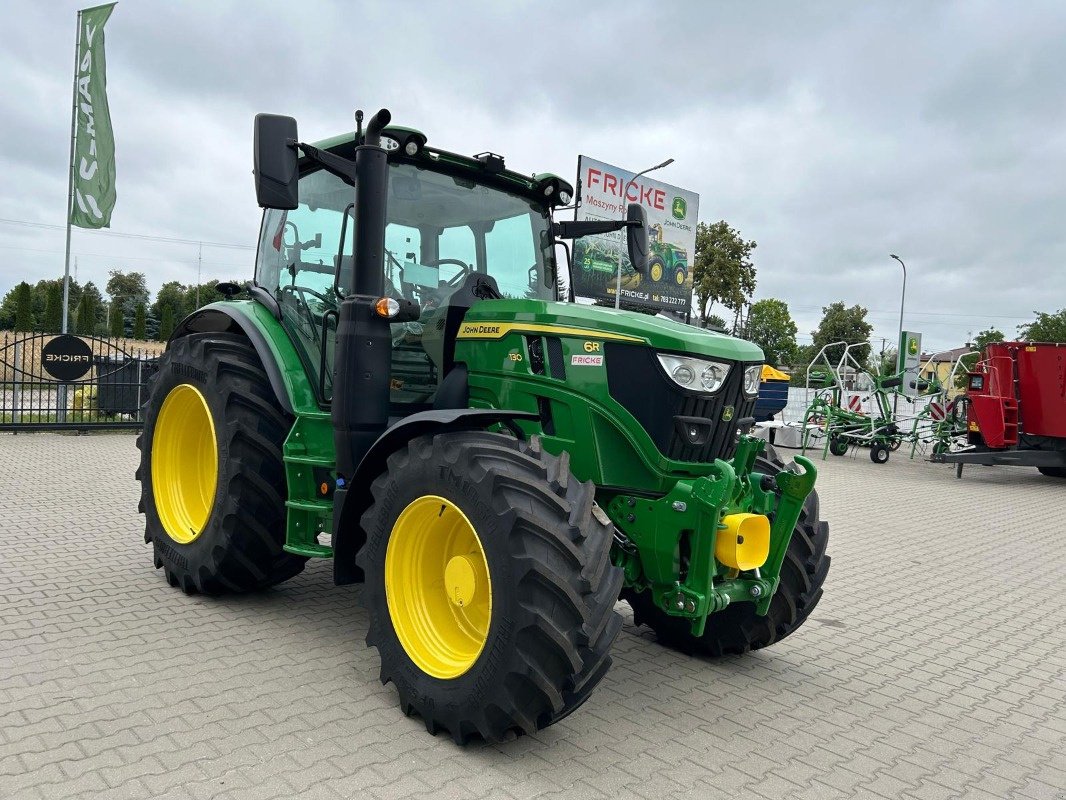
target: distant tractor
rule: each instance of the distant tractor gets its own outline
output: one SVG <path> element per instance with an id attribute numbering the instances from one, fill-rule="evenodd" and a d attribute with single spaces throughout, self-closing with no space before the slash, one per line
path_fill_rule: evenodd
<path id="1" fill-rule="evenodd" d="M 255 124 L 255 183 L 263 215 L 251 300 L 228 299 L 199 309 L 179 324 L 150 384 L 138 473 L 147 539 L 168 582 L 190 594 L 260 590 L 296 576 L 310 558 L 332 558 L 335 583 L 363 582 L 360 599 L 368 615 L 367 643 L 378 649 L 382 681 L 395 683 L 402 710 L 460 742 L 534 732 L 570 714 L 586 700 L 611 666 L 610 650 L 622 624 L 615 602 L 623 597 L 662 642 L 688 652 L 719 656 L 767 647 L 798 630 L 818 603 L 829 567 L 827 523 L 820 521 L 813 463 L 801 457 L 787 466 L 761 440 L 749 436 L 764 354 L 751 343 L 638 313 L 557 302 L 557 240 L 625 230 L 630 259 L 641 276 L 648 272 L 647 217 L 632 205 L 625 221 L 554 221 L 554 210 L 569 203 L 574 189 L 556 175 L 513 172 L 492 152 L 470 158 L 430 147 L 424 133 L 397 126 L 382 109 L 356 131 L 313 145 L 300 143 L 293 118 L 259 114 Z M 218 288 L 231 299 L 239 287 L 224 283 Z"/>
<path id="2" fill-rule="evenodd" d="M 663 242 L 663 227 L 657 224 L 652 226 L 649 235 L 651 247 L 651 255 L 648 261 L 647 275 L 652 282 L 658 283 L 668 278 L 676 285 L 680 287 L 684 285 L 688 275 L 687 251 L 672 244 Z"/>
<path id="3" fill-rule="evenodd" d="M 965 464 L 1030 466 L 1051 477 L 1066 478 L 1066 343 L 998 342 L 986 345 L 980 360 L 968 375 L 966 395 L 956 401 L 956 408 L 965 408 L 968 445 L 960 450 L 934 455 L 934 460 L 956 464 L 959 478 Z"/>

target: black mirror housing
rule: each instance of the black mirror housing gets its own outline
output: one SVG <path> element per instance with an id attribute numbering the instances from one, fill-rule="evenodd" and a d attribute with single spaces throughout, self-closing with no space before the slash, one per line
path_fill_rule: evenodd
<path id="1" fill-rule="evenodd" d="M 626 220 L 627 224 L 626 230 L 627 244 L 629 257 L 635 271 L 642 276 L 647 275 L 650 249 L 647 214 L 645 209 L 642 205 L 635 203 L 630 203 L 627 208 Z"/>
<path id="2" fill-rule="evenodd" d="M 284 210 L 292 210 L 298 208 L 298 175 L 297 124 L 295 118 L 270 114 L 257 114 L 254 123 L 254 171 L 257 202 L 260 207 Z"/>

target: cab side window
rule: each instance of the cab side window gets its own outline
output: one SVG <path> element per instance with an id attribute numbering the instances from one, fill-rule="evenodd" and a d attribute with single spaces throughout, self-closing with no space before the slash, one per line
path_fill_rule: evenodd
<path id="1" fill-rule="evenodd" d="M 339 179 L 320 170 L 300 179 L 300 205 L 294 211 L 268 210 L 264 214 L 257 256 L 256 282 L 276 299 L 281 310 L 283 326 L 288 330 L 307 369 L 317 386 L 322 360 L 323 325 L 329 329 L 326 333 L 327 347 L 331 347 L 335 318 L 326 312 L 336 310 L 338 303 L 333 287 L 341 230 L 343 201 L 351 190 Z M 349 263 L 352 250 L 351 224 L 344 246 Z M 328 370 L 324 380 L 328 396 L 332 372 Z M 352 272 L 341 269 L 342 280 Z M 327 364 L 331 363 L 331 353 L 327 353 Z"/>

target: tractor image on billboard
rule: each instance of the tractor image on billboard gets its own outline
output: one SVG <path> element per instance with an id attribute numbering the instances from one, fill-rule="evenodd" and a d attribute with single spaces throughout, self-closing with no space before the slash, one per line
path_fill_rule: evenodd
<path id="1" fill-rule="evenodd" d="M 263 215 L 249 300 L 236 300 L 237 285 L 219 285 L 227 299 L 199 309 L 178 325 L 150 383 L 138 470 L 146 541 L 169 584 L 189 594 L 259 591 L 297 576 L 310 559 L 331 559 L 335 584 L 357 583 L 367 620 L 366 643 L 378 651 L 381 681 L 395 684 L 400 709 L 460 742 L 536 732 L 580 708 L 607 673 L 622 620 L 615 605 L 622 598 L 667 646 L 712 657 L 766 648 L 799 630 L 818 603 L 829 568 L 827 524 L 820 519 L 814 464 L 799 455 L 788 465 L 750 431 L 764 356 L 752 343 L 647 315 L 557 301 L 556 241 L 614 232 L 622 234 L 635 271 L 646 276 L 653 251 L 643 208 L 630 205 L 624 221 L 556 221 L 553 213 L 570 202 L 574 188 L 556 175 L 514 172 L 493 152 L 470 157 L 434 148 L 418 130 L 394 125 L 384 108 L 352 132 L 313 144 L 301 143 L 294 118 L 260 114 L 254 128 L 255 187 Z"/>
<path id="2" fill-rule="evenodd" d="M 652 282 L 658 283 L 664 280 L 669 280 L 679 287 L 683 286 L 688 276 L 688 268 L 687 253 L 684 249 L 663 241 L 663 227 L 657 224 L 650 227 L 649 235 L 651 250 L 651 255 L 649 259 L 647 275 Z"/>

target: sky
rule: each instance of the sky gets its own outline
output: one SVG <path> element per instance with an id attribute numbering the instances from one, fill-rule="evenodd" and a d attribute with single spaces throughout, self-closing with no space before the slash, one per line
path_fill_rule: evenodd
<path id="1" fill-rule="evenodd" d="M 922 331 L 927 351 L 954 348 L 984 328 L 997 327 L 1010 336 L 1036 312 L 1066 308 L 1066 80 L 1066 4 L 1059 2 L 669 2 L 340 2 L 174 2 L 122 0 L 106 27 L 108 92 L 117 153 L 117 202 L 110 231 L 73 231 L 78 280 L 106 284 L 108 269 L 143 270 L 153 291 L 167 280 L 250 279 L 260 216 L 252 180 L 252 120 L 257 111 L 296 116 L 302 141 L 314 141 L 353 128 L 353 110 L 389 107 L 395 122 L 423 130 L 434 147 L 473 155 L 486 150 L 504 154 L 511 169 L 574 176 L 579 152 L 635 171 L 673 157 L 655 177 L 699 193 L 702 221 L 725 220 L 756 243 L 757 298 L 777 297 L 788 303 L 805 344 L 829 302 L 865 305 L 877 339 L 896 340 L 903 270 L 888 254 L 897 253 L 907 266 L 905 329 Z M 0 75 L 0 297 L 17 283 L 62 275 L 76 2 L 0 0 Z"/>

